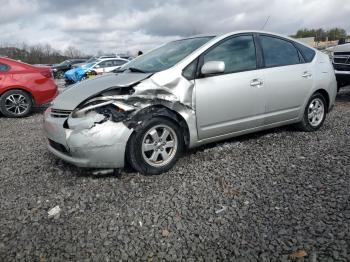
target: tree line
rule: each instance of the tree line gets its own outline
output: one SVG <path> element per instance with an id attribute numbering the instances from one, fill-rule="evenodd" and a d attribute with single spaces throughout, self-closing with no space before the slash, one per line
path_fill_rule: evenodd
<path id="1" fill-rule="evenodd" d="M 64 51 L 59 51 L 53 48 L 48 44 L 29 45 L 25 43 L 19 44 L 12 44 L 0 43 L 0 56 L 5 56 L 17 60 L 32 64 L 52 64 L 61 62 L 67 59 L 89 57 L 76 48 L 71 46 L 67 47 Z M 325 40 L 332 41 L 346 38 L 350 38 L 347 34 L 346 30 L 339 28 L 333 28 L 328 30 L 322 29 L 324 28 L 312 29 L 305 28 L 299 30 L 293 35 L 290 36 L 296 38 L 315 37 L 315 42 L 327 41 Z"/>
<path id="2" fill-rule="evenodd" d="M 332 41 L 342 39 L 349 38 L 350 36 L 348 36 L 346 30 L 341 28 L 334 28 L 327 30 L 326 30 L 322 28 L 314 29 L 309 29 L 306 28 L 298 30 L 296 34 L 291 36 L 291 37 L 295 38 L 299 38 L 314 37 L 316 42 L 328 41 Z"/>
<path id="3" fill-rule="evenodd" d="M 70 46 L 63 51 L 59 51 L 53 48 L 48 44 L 29 45 L 25 43 L 19 44 L 8 44 L 4 43 L 0 45 L 0 55 L 31 64 L 50 64 L 59 63 L 67 59 L 76 58 L 86 57 L 86 55 L 79 50 L 75 48 Z"/>

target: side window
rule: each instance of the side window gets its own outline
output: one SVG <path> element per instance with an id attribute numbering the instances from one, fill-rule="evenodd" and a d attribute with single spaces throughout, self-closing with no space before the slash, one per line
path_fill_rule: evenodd
<path id="1" fill-rule="evenodd" d="M 122 60 L 114 60 L 113 62 L 114 66 L 118 66 L 122 65 L 126 63 L 126 61 Z"/>
<path id="2" fill-rule="evenodd" d="M 225 41 L 212 49 L 204 55 L 204 63 L 210 61 L 223 61 L 225 64 L 225 73 L 230 73 L 256 69 L 257 67 L 255 46 L 254 42 L 253 37 L 249 35 L 239 36 L 231 38 Z"/>
<path id="3" fill-rule="evenodd" d="M 104 62 L 99 62 L 101 63 L 96 64 L 95 67 L 98 68 L 103 68 L 104 66 Z"/>
<path id="4" fill-rule="evenodd" d="M 9 67 L 7 65 L 3 64 L 0 63 L 0 72 L 3 72 L 8 71 Z"/>
<path id="5" fill-rule="evenodd" d="M 316 52 L 314 50 L 299 43 L 295 42 L 295 43 L 297 47 L 301 52 L 304 58 L 307 63 L 311 62 L 315 56 Z"/>
<path id="6" fill-rule="evenodd" d="M 98 64 L 100 68 L 103 68 L 111 66 L 108 64 L 111 64 L 111 61 L 105 61 L 101 62 Z"/>
<path id="7" fill-rule="evenodd" d="M 113 67 L 114 65 L 113 60 L 107 60 L 109 61 L 105 61 L 105 63 L 103 67 Z"/>
<path id="8" fill-rule="evenodd" d="M 196 59 L 187 66 L 183 69 L 182 76 L 184 77 L 188 80 L 193 80 L 195 77 L 195 73 L 197 65 L 197 63 L 198 59 Z"/>
<path id="9" fill-rule="evenodd" d="M 268 67 L 291 65 L 300 63 L 298 51 L 297 50 L 292 43 L 278 38 L 266 36 L 260 36 L 260 40 L 264 54 L 265 66 Z"/>

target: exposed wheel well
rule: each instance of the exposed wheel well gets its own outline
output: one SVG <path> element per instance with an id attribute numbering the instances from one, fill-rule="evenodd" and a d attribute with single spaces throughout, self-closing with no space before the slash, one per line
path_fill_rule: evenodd
<path id="1" fill-rule="evenodd" d="M 315 91 L 315 93 L 320 93 L 324 98 L 326 102 L 326 111 L 328 112 L 330 102 L 329 95 L 327 91 L 323 89 L 318 89 L 320 90 Z"/>
<path id="2" fill-rule="evenodd" d="M 149 107 L 148 107 L 139 111 L 136 115 L 132 117 L 132 120 L 127 123 L 128 126 L 137 130 L 137 128 L 142 127 L 142 124 L 138 125 L 139 121 L 150 119 L 157 116 L 164 117 L 175 123 L 176 125 L 180 126 L 184 137 L 184 141 L 186 148 L 189 144 L 190 138 L 190 134 L 188 126 L 184 118 L 177 112 L 165 106 L 161 105 L 154 105 Z"/>

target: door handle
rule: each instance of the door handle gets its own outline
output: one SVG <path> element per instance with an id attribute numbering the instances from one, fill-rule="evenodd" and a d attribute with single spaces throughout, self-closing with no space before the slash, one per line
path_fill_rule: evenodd
<path id="1" fill-rule="evenodd" d="M 262 86 L 263 85 L 263 81 L 262 81 L 258 79 L 254 79 L 250 82 L 250 86 L 254 87 L 258 87 L 258 88 Z"/>
<path id="2" fill-rule="evenodd" d="M 302 77 L 307 78 L 311 77 L 312 75 L 312 74 L 306 71 L 305 71 L 302 76 Z"/>

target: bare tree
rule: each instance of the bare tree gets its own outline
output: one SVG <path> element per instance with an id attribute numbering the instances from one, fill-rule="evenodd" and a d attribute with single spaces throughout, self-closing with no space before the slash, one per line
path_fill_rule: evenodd
<path id="1" fill-rule="evenodd" d="M 82 52 L 76 48 L 72 46 L 68 46 L 65 51 L 64 53 L 65 55 L 66 56 L 70 58 L 78 58 L 83 56 Z"/>
<path id="2" fill-rule="evenodd" d="M 33 64 L 51 64 L 61 62 L 69 57 L 63 56 L 61 52 L 52 48 L 49 44 L 45 44 L 41 45 L 40 44 L 31 46 L 23 42 L 24 43 L 18 44 L 14 44 L 0 43 L 0 56 L 5 56 L 17 60 Z"/>

